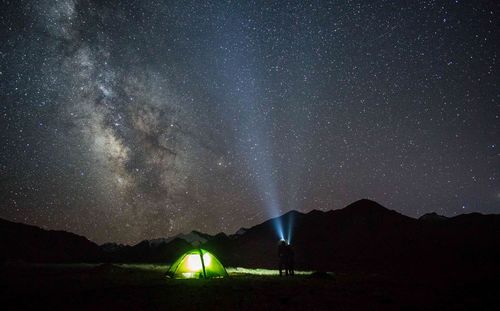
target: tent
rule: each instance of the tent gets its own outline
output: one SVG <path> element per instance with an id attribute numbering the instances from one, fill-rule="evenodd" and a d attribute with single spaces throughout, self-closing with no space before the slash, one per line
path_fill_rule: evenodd
<path id="1" fill-rule="evenodd" d="M 167 275 L 174 278 L 204 278 L 223 277 L 228 276 L 227 271 L 217 258 L 211 253 L 203 249 L 199 248 L 187 252 L 181 256 L 172 264 L 167 272 Z"/>

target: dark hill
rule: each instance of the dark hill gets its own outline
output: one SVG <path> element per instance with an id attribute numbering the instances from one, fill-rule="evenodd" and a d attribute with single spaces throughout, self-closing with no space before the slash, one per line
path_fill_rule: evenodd
<path id="1" fill-rule="evenodd" d="M 45 230 L 34 226 L 22 224 L 0 219 L 0 262 L 13 261 L 40 262 L 58 262 L 95 261 L 100 259 L 101 252 L 98 246 L 84 237 L 69 232 L 61 231 Z"/>
<path id="2" fill-rule="evenodd" d="M 423 221 L 434 222 L 443 221 L 448 219 L 448 217 L 441 215 L 438 214 L 434 212 L 430 213 L 428 213 L 420 217 L 419 220 Z"/>
<path id="3" fill-rule="evenodd" d="M 466 269 L 470 270 L 494 268 L 498 269 L 500 260 L 500 215 L 489 215 L 473 214 L 457 216 L 437 222 L 413 219 L 388 209 L 375 202 L 368 200 L 359 200 L 342 209 L 325 212 L 315 210 L 307 214 L 291 212 L 248 229 L 244 234 L 216 241 L 210 240 L 203 247 L 214 250 L 227 265 L 276 268 L 278 237 L 274 228 L 275 222 L 281 222 L 286 229 L 288 222 L 293 222 L 293 231 L 292 244 L 294 248 L 296 265 L 304 269 L 331 270 L 373 270 L 400 269 L 417 271 L 428 270 L 428 271 Z"/>
<path id="4" fill-rule="evenodd" d="M 112 248 L 107 244 L 102 245 L 101 249 L 105 250 L 104 261 L 113 262 L 132 262 L 155 263 L 169 263 L 174 261 L 181 255 L 192 248 L 191 244 L 180 238 L 175 238 L 167 242 L 161 243 L 151 243 L 147 240 L 141 242 L 133 246 L 124 246 Z"/>
<path id="5" fill-rule="evenodd" d="M 220 256 L 231 265 L 238 265 L 275 267 L 278 239 L 274 224 L 278 222 L 282 223 L 284 228 L 288 228 L 288 223 L 292 222 L 292 243 L 295 249 L 297 266 L 310 269 L 329 269 L 357 265 L 376 265 L 387 256 L 400 257 L 401 252 L 397 251 L 408 247 L 408 239 L 413 238 L 411 232 L 417 230 L 418 225 L 416 220 L 387 209 L 375 202 L 367 200 L 360 200 L 343 209 L 325 212 L 315 210 L 307 214 L 295 212 L 290 212 L 278 218 L 270 220 L 249 229 L 236 239 L 229 239 L 225 241 L 226 249 Z M 209 241 L 205 247 L 220 251 L 225 248 L 219 244 Z"/>

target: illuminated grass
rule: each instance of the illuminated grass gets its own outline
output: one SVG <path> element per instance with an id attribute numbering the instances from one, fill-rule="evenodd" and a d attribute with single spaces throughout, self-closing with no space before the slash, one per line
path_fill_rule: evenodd
<path id="1" fill-rule="evenodd" d="M 278 276 L 280 271 L 273 269 L 252 268 L 234 267 L 226 267 L 226 270 L 230 276 L 233 275 L 235 276 L 240 275 L 247 275 L 270 276 Z M 118 266 L 125 269 L 150 270 L 148 271 L 166 272 L 170 266 L 167 264 L 163 265 L 161 264 L 115 264 Z M 295 271 L 295 275 L 309 275 L 313 273 L 313 271 Z"/>
<path id="2" fill-rule="evenodd" d="M 135 264 L 128 264 L 122 263 L 120 264 L 114 264 L 117 266 L 125 269 L 129 269 L 146 270 L 151 271 L 166 272 L 170 266 L 171 265 L 165 264 L 143 264 L 139 263 Z"/>
<path id="3" fill-rule="evenodd" d="M 264 269 L 258 268 L 254 269 L 238 267 L 234 267 L 236 268 L 226 268 L 227 272 L 231 275 L 250 275 L 271 276 L 275 276 L 279 275 L 279 271 L 278 270 L 270 269 Z M 313 273 L 313 271 L 295 271 L 295 275 L 309 275 Z"/>
<path id="4" fill-rule="evenodd" d="M 134 263 L 115 263 L 111 264 L 89 263 L 73 263 L 69 264 L 31 264 L 25 265 L 37 268 L 58 269 L 72 270 L 77 269 L 89 270 L 98 268 L 107 265 L 125 270 L 133 270 L 145 272 L 159 273 L 164 274 L 168 271 L 170 264 L 156 264 Z M 242 276 L 246 275 L 251 276 L 279 276 L 279 271 L 276 269 L 251 268 L 235 267 L 226 267 L 226 270 L 230 276 Z M 295 275 L 309 275 L 313 273 L 313 271 L 295 271 Z"/>

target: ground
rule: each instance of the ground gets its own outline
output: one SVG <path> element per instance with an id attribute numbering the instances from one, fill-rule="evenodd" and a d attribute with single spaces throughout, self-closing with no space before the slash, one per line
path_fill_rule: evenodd
<path id="1" fill-rule="evenodd" d="M 453 282 L 436 279 L 430 282 L 422 278 L 415 279 L 392 274 L 341 272 L 318 274 L 305 273 L 291 277 L 279 277 L 276 271 L 257 269 L 228 269 L 230 276 L 222 279 L 200 280 L 174 280 L 165 278 L 166 265 L 85 264 L 53 265 L 8 264 L 3 266 L 0 281 L 0 298 L 3 310 L 40 309 L 144 310 L 304 310 L 493 310 L 500 305 L 498 295 L 498 280 L 492 278 L 488 281 L 471 279 Z"/>

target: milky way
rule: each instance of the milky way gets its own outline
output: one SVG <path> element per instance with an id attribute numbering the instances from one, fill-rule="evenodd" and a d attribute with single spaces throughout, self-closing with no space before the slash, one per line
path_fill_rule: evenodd
<path id="1" fill-rule="evenodd" d="M 493 2 L 469 3 L 462 1 L 356 1 L 320 2 L 250 1 L 132 1 L 49 0 L 43 1 L 1 1 L 0 96 L 0 217 L 49 228 L 67 230 L 84 235 L 97 242 L 114 241 L 132 243 L 148 238 L 163 237 L 195 229 L 211 233 L 223 231 L 230 233 L 294 209 L 302 212 L 340 208 L 357 199 L 368 198 L 415 218 L 431 210 L 448 216 L 469 212 L 498 213 L 500 205 L 500 91 L 497 55 L 500 50 L 499 6 Z"/>

